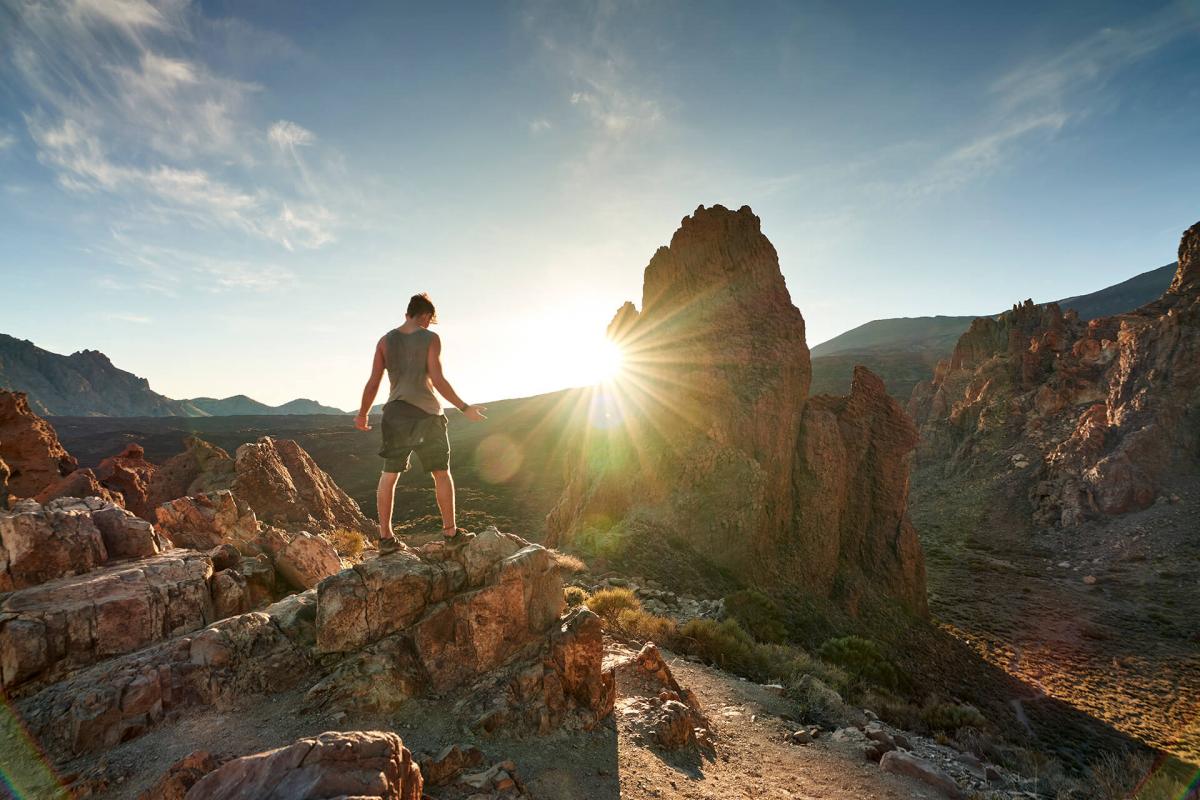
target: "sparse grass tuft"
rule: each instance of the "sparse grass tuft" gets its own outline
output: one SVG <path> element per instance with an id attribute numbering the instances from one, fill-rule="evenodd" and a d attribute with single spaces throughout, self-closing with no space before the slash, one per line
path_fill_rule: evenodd
<path id="1" fill-rule="evenodd" d="M 340 555 L 351 558 L 356 558 L 361 555 L 365 547 L 366 541 L 364 535 L 357 531 L 345 528 L 339 528 L 330 533 L 329 538 L 335 549 Z"/>
<path id="2" fill-rule="evenodd" d="M 928 729 L 935 732 L 947 734 L 953 734 L 964 728 L 983 729 L 989 727 L 987 719 L 974 707 L 969 705 L 943 702 L 938 702 L 934 700 L 921 709 L 921 720 Z"/>
<path id="3" fill-rule="evenodd" d="M 619 611 L 617 615 L 616 629 L 628 636 L 643 642 L 651 641 L 663 646 L 671 646 L 676 638 L 677 630 L 676 623 L 671 619 L 653 614 L 642 609 L 631 609 L 627 608 Z"/>
<path id="4" fill-rule="evenodd" d="M 641 603 L 630 589 L 618 587 L 599 589 L 586 600 L 587 607 L 611 625 L 615 626 L 618 620 L 619 613 L 623 610 L 641 610 Z"/>
<path id="5" fill-rule="evenodd" d="M 556 550 L 550 550 L 551 557 L 557 566 L 562 570 L 571 574 L 578 574 L 586 571 L 587 567 L 584 561 L 573 555 L 560 552 Z"/>

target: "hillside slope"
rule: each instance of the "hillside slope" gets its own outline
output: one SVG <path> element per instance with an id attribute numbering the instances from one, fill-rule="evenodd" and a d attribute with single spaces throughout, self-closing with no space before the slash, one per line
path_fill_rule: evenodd
<path id="1" fill-rule="evenodd" d="M 812 393 L 841 394 L 849 385 L 855 365 L 864 365 L 881 376 L 893 396 L 906 399 L 916 384 L 927 379 L 937 361 L 949 354 L 976 317 L 972 316 L 932 316 L 873 320 L 811 348 L 813 374 Z M 1140 274 L 1120 283 L 1089 293 L 1058 300 L 1057 305 L 1064 311 L 1075 310 L 1083 321 L 1130 311 L 1158 298 L 1171 282 L 1177 265 L 1173 263 Z"/>

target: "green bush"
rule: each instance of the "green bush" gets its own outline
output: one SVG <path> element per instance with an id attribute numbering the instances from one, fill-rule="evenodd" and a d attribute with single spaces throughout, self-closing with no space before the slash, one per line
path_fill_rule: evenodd
<path id="1" fill-rule="evenodd" d="M 846 706 L 838 693 L 823 681 L 810 674 L 804 674 L 796 680 L 789 682 L 786 688 L 786 696 L 794 705 L 800 720 L 825 726 L 839 726 L 845 721 L 847 714 Z"/>
<path id="2" fill-rule="evenodd" d="M 787 638 L 787 629 L 777 604 L 769 597 L 758 590 L 746 589 L 729 594 L 725 599 L 725 607 L 728 614 L 738 621 L 740 625 L 758 641 L 766 643 L 781 643 Z"/>
<path id="3" fill-rule="evenodd" d="M 719 622 L 709 619 L 698 618 L 686 621 L 679 631 L 679 648 L 685 653 L 696 656 L 708 663 L 739 674 L 758 679 L 759 670 L 756 670 L 756 644 L 751 636 L 732 618 Z"/>
<path id="4" fill-rule="evenodd" d="M 921 720 L 931 731 L 953 734 L 964 728 L 973 728 L 979 730 L 989 727 L 987 719 L 973 706 L 961 704 L 934 701 L 922 708 L 921 713 Z"/>
<path id="5" fill-rule="evenodd" d="M 839 666 L 850 676 L 852 686 L 857 688 L 873 686 L 892 691 L 897 690 L 899 683 L 899 674 L 893 665 L 887 660 L 874 642 L 857 636 L 849 636 L 826 641 L 818 651 L 821 658 Z"/>
<path id="6" fill-rule="evenodd" d="M 634 610 L 641 610 L 640 602 L 632 591 L 626 588 L 613 587 L 598 590 L 587 599 L 586 604 L 588 608 L 610 624 L 616 624 L 620 612 L 627 609 Z"/>
<path id="7" fill-rule="evenodd" d="M 641 641 L 652 641 L 661 646 L 672 646 L 676 637 L 677 627 L 675 622 L 668 618 L 652 614 L 642 609 L 632 609 L 626 608 L 618 612 L 615 628 L 626 635 Z"/>
<path id="8" fill-rule="evenodd" d="M 588 593 L 580 587 L 574 586 L 568 586 L 564 588 L 564 599 L 567 606 L 572 608 L 581 605 L 586 604 L 589 599 Z"/>

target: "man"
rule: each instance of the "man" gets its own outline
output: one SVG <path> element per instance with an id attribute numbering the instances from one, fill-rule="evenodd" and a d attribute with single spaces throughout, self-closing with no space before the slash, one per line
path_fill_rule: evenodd
<path id="1" fill-rule="evenodd" d="M 355 425 L 360 430 L 369 431 L 368 414 L 377 394 L 385 368 L 389 377 L 390 389 L 383 411 L 381 456 L 386 460 L 376 489 L 381 553 L 395 552 L 397 546 L 391 524 L 395 485 L 400 474 L 409 469 L 411 453 L 416 452 L 423 468 L 433 475 L 437 503 L 442 517 L 444 538 L 456 543 L 472 536 L 456 526 L 455 488 L 449 469 L 449 446 L 446 418 L 434 388 L 472 421 L 484 420 L 485 407 L 471 406 L 463 401 L 443 375 L 440 357 L 441 339 L 427 328 L 437 321 L 435 308 L 427 294 L 421 293 L 410 298 L 404 324 L 384 335 L 376 346 L 370 376 L 365 387 Z"/>

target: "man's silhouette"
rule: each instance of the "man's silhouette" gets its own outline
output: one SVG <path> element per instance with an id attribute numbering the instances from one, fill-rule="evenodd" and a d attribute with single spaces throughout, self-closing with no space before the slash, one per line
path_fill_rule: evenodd
<path id="1" fill-rule="evenodd" d="M 441 339 L 427 328 L 437 320 L 435 308 L 426 293 L 410 298 L 404 323 L 384 335 L 376 346 L 371 369 L 355 424 L 359 430 L 369 431 L 368 415 L 386 369 L 390 385 L 389 397 L 383 408 L 381 456 L 386 460 L 376 489 L 381 553 L 397 549 L 391 522 L 395 486 L 399 476 L 409 468 L 411 453 L 416 453 L 424 469 L 432 474 L 445 537 L 451 541 L 470 536 L 456 525 L 455 488 L 449 468 L 449 445 L 446 417 L 434 389 L 472 421 L 483 421 L 485 407 L 466 405 L 443 375 L 440 359 Z"/>

